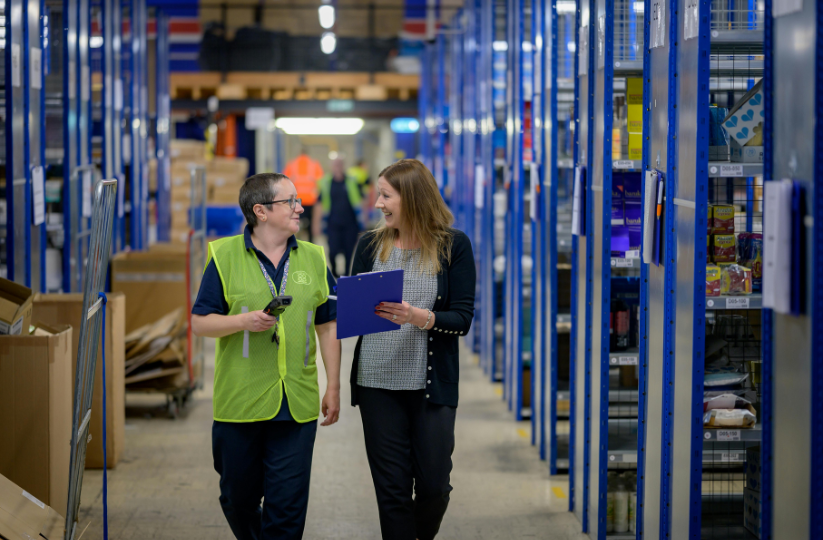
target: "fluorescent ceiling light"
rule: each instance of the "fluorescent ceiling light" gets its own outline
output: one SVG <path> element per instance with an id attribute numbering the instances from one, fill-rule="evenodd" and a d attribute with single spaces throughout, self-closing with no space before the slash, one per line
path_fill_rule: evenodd
<path id="1" fill-rule="evenodd" d="M 643 1 L 634 1 L 633 4 L 633 8 L 636 13 L 644 13 L 645 6 Z"/>
<path id="2" fill-rule="evenodd" d="M 574 14 L 577 10 L 575 1 L 567 1 L 561 0 L 556 3 L 557 14 Z"/>
<path id="3" fill-rule="evenodd" d="M 91 36 L 89 40 L 89 47 L 92 48 L 99 48 L 103 46 L 103 37 L 101 36 Z"/>
<path id="4" fill-rule="evenodd" d="M 322 35 L 320 43 L 322 52 L 326 54 L 332 54 L 336 47 L 336 37 L 334 33 L 330 32 L 326 32 Z"/>
<path id="5" fill-rule="evenodd" d="M 505 41 L 495 41 L 492 43 L 492 47 L 494 51 L 503 52 L 508 50 L 508 43 Z"/>
<path id="6" fill-rule="evenodd" d="M 318 11 L 319 21 L 322 28 L 329 29 L 333 27 L 335 23 L 335 8 L 330 5 L 324 5 L 320 7 L 319 6 Z"/>
<path id="7" fill-rule="evenodd" d="M 291 135 L 353 135 L 359 132 L 363 128 L 364 122 L 361 118 L 289 118 L 280 118 L 276 120 L 276 127 Z"/>

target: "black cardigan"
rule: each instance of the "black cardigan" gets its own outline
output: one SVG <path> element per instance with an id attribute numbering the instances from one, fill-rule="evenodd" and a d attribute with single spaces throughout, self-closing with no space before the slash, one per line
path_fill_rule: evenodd
<path id="1" fill-rule="evenodd" d="M 432 403 L 456 407 L 458 402 L 459 348 L 458 339 L 469 331 L 474 314 L 476 271 L 471 242 L 463 232 L 452 229 L 451 263 L 441 260 L 441 271 L 437 276 L 437 297 L 432 310 L 435 316 L 434 327 L 428 331 L 428 373 L 425 397 Z M 367 233 L 361 237 L 355 250 L 351 275 L 372 271 L 374 262 L 377 255 L 376 250 L 369 246 L 373 235 Z M 358 405 L 357 373 L 362 337 L 357 341 L 350 378 L 352 389 L 352 406 Z"/>

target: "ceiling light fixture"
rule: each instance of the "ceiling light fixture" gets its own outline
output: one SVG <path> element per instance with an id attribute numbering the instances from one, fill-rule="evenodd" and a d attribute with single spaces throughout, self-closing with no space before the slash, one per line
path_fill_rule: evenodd
<path id="1" fill-rule="evenodd" d="M 328 55 L 333 53 L 336 47 L 336 37 L 334 33 L 330 32 L 325 32 L 322 36 L 320 42 L 322 52 Z"/>
<path id="2" fill-rule="evenodd" d="M 358 133 L 364 126 L 364 121 L 360 118 L 301 118 L 285 117 L 276 120 L 276 126 L 288 134 L 293 135 L 353 135 Z"/>

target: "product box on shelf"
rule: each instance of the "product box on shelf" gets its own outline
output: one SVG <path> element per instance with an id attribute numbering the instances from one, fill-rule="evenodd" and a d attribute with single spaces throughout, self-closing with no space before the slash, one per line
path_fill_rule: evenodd
<path id="1" fill-rule="evenodd" d="M 624 173 L 622 176 L 623 189 L 624 199 L 627 204 L 635 204 L 640 205 L 642 202 L 642 196 L 641 192 L 642 188 L 642 180 L 641 173 Z"/>
<path id="2" fill-rule="evenodd" d="M 735 237 L 734 234 L 716 234 L 711 236 L 711 245 L 712 261 L 716 263 L 732 263 L 736 261 Z"/>
<path id="3" fill-rule="evenodd" d="M 761 492 L 761 453 L 760 446 L 753 446 L 746 449 L 746 483 L 745 487 L 754 491 Z"/>
<path id="4" fill-rule="evenodd" d="M 761 492 L 746 488 L 744 490 L 744 527 L 759 539 L 761 536 Z"/>
<path id="5" fill-rule="evenodd" d="M 715 265 L 707 265 L 706 270 L 706 296 L 713 297 L 720 295 L 721 268 Z"/>
<path id="6" fill-rule="evenodd" d="M 639 133 L 629 133 L 628 154 L 628 159 L 633 160 L 642 160 L 642 154 L 643 134 Z"/>
<path id="7" fill-rule="evenodd" d="M 612 188 L 611 217 L 611 226 L 621 226 L 625 225 L 624 201 L 623 186 L 619 184 L 619 177 L 615 176 Z"/>
<path id="8" fill-rule="evenodd" d="M 735 210 L 733 205 L 721 205 L 709 205 L 709 211 L 708 222 L 710 226 L 710 234 L 734 234 L 735 230 L 734 224 Z"/>
<path id="9" fill-rule="evenodd" d="M 631 134 L 642 134 L 643 128 L 643 78 L 628 78 L 626 83 L 627 87 L 627 131 Z"/>
<path id="10" fill-rule="evenodd" d="M 625 205 L 626 225 L 628 229 L 630 250 L 639 250 L 642 239 L 642 206 L 639 204 L 635 204 L 627 202 Z"/>
<path id="11" fill-rule="evenodd" d="M 750 269 L 737 264 L 721 264 L 721 295 L 747 295 L 752 293 L 752 273 Z"/>
<path id="12" fill-rule="evenodd" d="M 730 152 L 730 162 L 747 163 L 763 163 L 764 147 L 761 145 L 757 146 L 747 145 L 743 146 L 739 145 L 735 139 L 731 139 L 729 148 Z"/>
<path id="13" fill-rule="evenodd" d="M 740 233 L 737 237 L 737 258 L 739 264 L 751 269 L 752 273 L 752 291 L 760 291 L 762 287 L 763 263 L 762 259 L 763 243 L 763 238 L 761 233 Z"/>
<path id="14" fill-rule="evenodd" d="M 4 278 L 0 278 L 0 335 L 19 335 L 26 334 L 31 321 L 32 305 L 32 290 L 24 286 Z"/>
<path id="15" fill-rule="evenodd" d="M 744 146 L 756 136 L 758 132 L 757 128 L 762 125 L 764 117 L 764 99 L 762 87 L 763 78 L 737 102 L 723 121 L 723 126 L 730 138 L 736 141 L 740 146 Z"/>
<path id="16" fill-rule="evenodd" d="M 630 245 L 629 232 L 627 227 L 620 225 L 612 225 L 611 244 L 611 255 L 614 257 L 625 257 L 625 252 L 630 250 Z"/>

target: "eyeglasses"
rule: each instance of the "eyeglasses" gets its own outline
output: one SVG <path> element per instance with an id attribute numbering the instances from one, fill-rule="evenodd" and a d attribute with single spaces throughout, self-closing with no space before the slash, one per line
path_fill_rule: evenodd
<path id="1" fill-rule="evenodd" d="M 291 210 L 295 209 L 296 205 L 300 204 L 302 207 L 302 199 L 294 196 L 288 199 L 277 200 L 259 203 L 257 204 L 266 205 L 281 203 L 288 203 Z"/>

